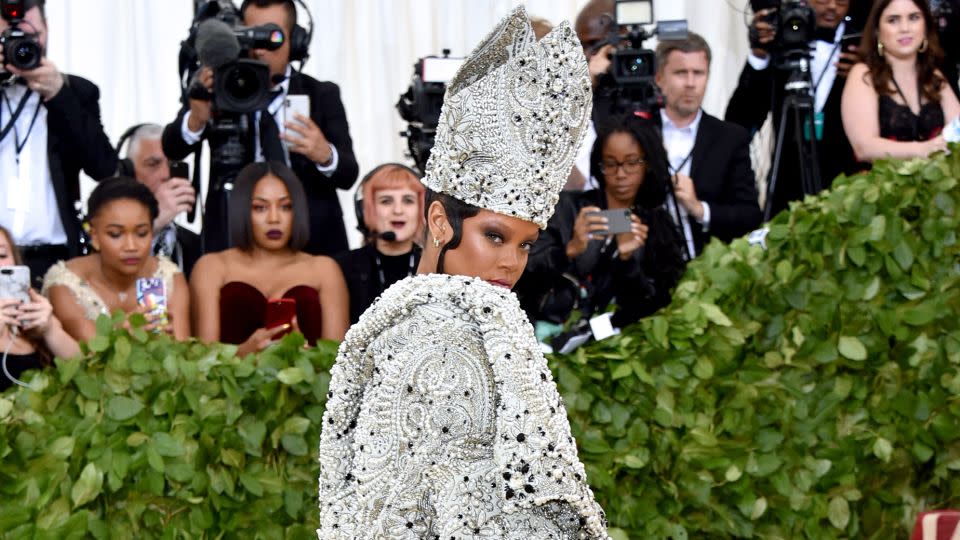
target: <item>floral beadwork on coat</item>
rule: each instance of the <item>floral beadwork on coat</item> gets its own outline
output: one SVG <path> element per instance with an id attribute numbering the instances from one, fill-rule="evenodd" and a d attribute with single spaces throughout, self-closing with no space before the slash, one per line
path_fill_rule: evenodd
<path id="1" fill-rule="evenodd" d="M 605 518 L 588 485 L 559 393 L 529 323 L 513 294 L 472 277 L 423 274 L 402 280 L 387 290 L 347 333 L 333 369 L 320 443 L 320 539 L 373 538 L 606 538 Z"/>

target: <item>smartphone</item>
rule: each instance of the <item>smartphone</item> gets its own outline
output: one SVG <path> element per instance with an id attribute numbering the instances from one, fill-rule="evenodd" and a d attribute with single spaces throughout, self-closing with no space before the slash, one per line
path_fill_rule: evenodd
<path id="1" fill-rule="evenodd" d="M 608 222 L 608 234 L 617 234 L 631 232 L 631 213 L 629 209 L 616 209 L 614 210 L 605 210 L 598 212 L 591 212 L 590 215 L 601 215 L 607 218 Z"/>
<path id="2" fill-rule="evenodd" d="M 31 301 L 29 293 L 30 287 L 30 269 L 26 266 L 5 266 L 0 268 L 0 298 L 5 299 L 17 299 L 24 303 L 28 303 Z"/>
<path id="3" fill-rule="evenodd" d="M 184 162 L 180 161 L 170 161 L 169 166 L 170 174 L 171 178 L 180 178 L 189 179 L 189 171 L 188 164 Z"/>
<path id="4" fill-rule="evenodd" d="M 139 306 L 145 307 L 145 316 L 150 322 L 154 322 L 161 326 L 167 325 L 169 321 L 167 299 L 165 292 L 164 281 L 160 278 L 140 278 L 136 280 L 137 300 Z"/>
<path id="5" fill-rule="evenodd" d="M 292 94 L 287 96 L 284 102 L 284 114 L 285 122 L 298 122 L 296 119 L 296 113 L 305 117 L 310 117 L 310 97 L 307 95 Z"/>
<path id="6" fill-rule="evenodd" d="M 271 329 L 286 324 L 291 324 L 296 314 L 296 300 L 288 298 L 281 298 L 279 299 L 272 299 L 267 302 L 264 318 L 266 328 Z M 278 338 L 290 333 L 292 330 L 292 326 L 276 336 Z"/>
<path id="7" fill-rule="evenodd" d="M 840 44 L 840 53 L 850 52 L 848 50 L 849 46 L 854 46 L 859 47 L 861 42 L 862 36 L 862 31 L 857 33 L 846 34 L 841 37 Z"/>

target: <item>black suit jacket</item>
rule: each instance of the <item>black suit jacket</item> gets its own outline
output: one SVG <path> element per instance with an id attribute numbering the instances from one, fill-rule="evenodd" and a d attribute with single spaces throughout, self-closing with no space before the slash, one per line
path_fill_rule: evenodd
<path id="1" fill-rule="evenodd" d="M 173 262 L 177 263 L 182 268 L 185 279 L 189 277 L 193 267 L 201 255 L 201 243 L 199 235 L 179 225 L 176 225 L 176 236 L 179 254 L 182 256 L 182 261 L 175 257 Z"/>
<path id="2" fill-rule="evenodd" d="M 709 204 L 711 217 L 708 231 L 704 232 L 701 226 L 693 222 L 691 228 L 696 252 L 700 253 L 710 238 L 715 237 L 727 242 L 744 235 L 760 226 L 762 216 L 758 201 L 755 175 L 750 161 L 749 148 L 750 139 L 747 131 L 740 126 L 703 113 L 699 125 L 691 158 L 690 174 L 699 199 Z"/>
<path id="3" fill-rule="evenodd" d="M 100 115 L 98 87 L 89 81 L 73 75 L 66 75 L 63 87 L 54 97 L 43 104 L 47 108 L 48 164 L 57 202 L 59 214 L 68 239 L 68 249 L 72 257 L 80 254 L 80 223 L 75 206 L 80 198 L 79 174 L 81 170 L 95 180 L 115 175 L 117 168 L 117 155 L 104 131 Z"/>
<path id="4" fill-rule="evenodd" d="M 316 169 L 316 164 L 300 154 L 290 153 L 291 167 L 304 185 L 310 216 L 310 239 L 304 251 L 314 254 L 332 255 L 346 250 L 348 246 L 341 208 L 337 195 L 337 189 L 349 189 L 358 177 L 359 168 L 354 154 L 348 125 L 338 86 L 332 82 L 320 81 L 293 70 L 290 78 L 289 95 L 309 95 L 311 116 L 338 154 L 338 166 L 329 178 Z M 183 117 L 190 107 L 186 106 L 180 112 L 175 121 L 165 127 L 162 139 L 164 153 L 171 159 L 181 159 L 199 149 L 200 143 L 189 145 L 182 138 L 181 129 Z M 220 196 L 211 189 L 208 193 L 204 229 L 208 227 L 208 222 L 220 219 L 225 211 L 215 199 Z"/>
<path id="5" fill-rule="evenodd" d="M 751 135 L 760 129 L 769 111 L 773 113 L 773 126 L 776 134 L 781 122 L 781 112 L 784 101 L 784 87 L 788 73 L 783 70 L 776 70 L 772 63 L 767 69 L 757 71 L 748 62 L 742 71 L 738 85 L 728 105 L 725 119 L 745 127 Z M 852 174 L 859 169 L 850 144 L 843 129 L 841 115 L 841 98 L 846 78 L 838 76 L 834 81 L 823 110 L 824 117 L 823 136 L 817 145 L 821 186 L 824 190 L 830 187 L 834 178 L 841 174 Z M 772 215 L 786 208 L 790 201 L 802 199 L 803 195 L 800 173 L 800 163 L 792 120 L 788 118 L 777 184 L 772 199 Z"/>

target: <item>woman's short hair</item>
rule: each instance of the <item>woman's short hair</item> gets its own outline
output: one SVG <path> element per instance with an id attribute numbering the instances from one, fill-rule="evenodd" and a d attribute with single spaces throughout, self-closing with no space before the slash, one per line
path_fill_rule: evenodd
<path id="1" fill-rule="evenodd" d="M 147 208 L 152 223 L 159 216 L 159 206 L 156 198 L 147 186 L 128 176 L 115 176 L 100 181 L 90 195 L 87 202 L 87 214 L 86 218 L 88 222 L 94 219 L 106 204 L 119 200 L 132 200 L 141 204 Z"/>
<path id="2" fill-rule="evenodd" d="M 256 184 L 263 178 L 269 175 L 275 176 L 286 186 L 293 205 L 293 220 L 289 247 L 297 252 L 307 244 L 310 236 L 309 211 L 306 202 L 306 195 L 300 180 L 288 165 L 279 161 L 269 161 L 252 163 L 243 168 L 238 175 L 230 196 L 229 211 L 229 227 L 232 246 L 247 251 L 253 248 L 254 244 L 251 221 L 251 211 L 253 194 Z M 325 231 L 317 231 L 319 235 Z"/>
<path id="3" fill-rule="evenodd" d="M 15 265 L 19 265 L 23 264 L 22 257 L 12 235 L 8 229 L 1 225 L 0 226 L 0 233 L 5 237 L 10 248 L 10 251 Z"/>
<path id="4" fill-rule="evenodd" d="M 892 87 L 893 76 L 892 69 L 878 48 L 880 19 L 883 12 L 893 0 L 877 0 L 873 5 L 866 22 L 858 53 L 868 68 L 868 73 L 864 75 L 879 96 L 892 95 L 896 92 Z M 925 33 L 926 49 L 918 53 L 917 62 L 917 77 L 923 97 L 932 102 L 939 102 L 941 88 L 946 81 L 937 72 L 937 67 L 943 62 L 944 54 L 939 42 L 937 27 L 927 2 L 923 0 L 912 0 L 914 4 L 921 12 L 925 23 Z"/>
<path id="5" fill-rule="evenodd" d="M 591 174 L 597 179 L 601 189 L 605 189 L 605 178 L 601 164 L 604 145 L 609 137 L 616 133 L 625 133 L 631 135 L 643 151 L 645 163 L 643 181 L 637 193 L 634 204 L 650 209 L 657 208 L 664 204 L 668 191 L 671 187 L 667 158 L 658 128 L 653 123 L 638 116 L 631 114 L 626 116 L 615 117 L 601 127 L 591 152 Z"/>
<path id="6" fill-rule="evenodd" d="M 448 221 L 451 225 L 452 239 L 441 248 L 438 258 L 436 273 L 440 274 L 444 273 L 443 265 L 446 252 L 459 246 L 462 238 L 464 220 L 476 216 L 482 208 L 464 202 L 444 193 L 426 189 L 426 200 L 424 208 L 424 219 L 428 219 L 429 208 L 434 201 L 439 201 L 443 207 Z"/>
<path id="7" fill-rule="evenodd" d="M 395 163 L 386 163 L 373 169 L 362 182 L 361 187 L 363 218 L 365 228 L 373 233 L 381 232 L 376 230 L 376 211 L 375 196 L 378 191 L 389 189 L 410 189 L 417 195 L 418 207 L 417 216 L 422 215 L 425 204 L 425 188 L 420 180 L 420 176 L 407 166 Z M 423 221 L 419 224 L 422 228 Z"/>

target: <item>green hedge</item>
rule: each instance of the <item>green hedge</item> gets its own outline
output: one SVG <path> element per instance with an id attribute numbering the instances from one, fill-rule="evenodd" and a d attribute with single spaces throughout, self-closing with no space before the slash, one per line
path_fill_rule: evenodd
<path id="1" fill-rule="evenodd" d="M 956 239 L 960 226 L 960 154 L 950 156 L 910 162 L 881 162 L 868 174 L 836 180 L 834 190 L 803 202 L 771 222 L 766 252 L 739 239 L 729 246 L 713 243 L 689 268 L 668 308 L 613 338 L 552 361 L 590 480 L 620 538 L 754 537 L 761 538 L 907 538 L 918 510 L 960 506 L 960 248 Z"/>
<path id="2" fill-rule="evenodd" d="M 917 510 L 960 505 L 960 256 L 958 252 L 960 155 L 908 163 L 881 163 L 870 174 L 837 181 L 835 190 L 799 205 L 773 222 L 765 251 L 739 240 L 728 246 L 714 244 L 690 267 L 670 307 L 613 338 L 551 360 L 591 482 L 617 537 L 905 538 Z M 88 361 L 57 363 L 57 368 L 35 376 L 36 391 L 12 390 L 0 397 L 0 538 L 315 538 L 318 433 L 334 350 L 331 343 L 303 352 L 301 337 L 291 336 L 253 361 L 235 358 L 235 347 L 181 343 L 113 329 L 103 318 Z"/>
<path id="3" fill-rule="evenodd" d="M 255 359 L 236 358 L 236 347 L 174 342 L 166 337 L 150 338 L 142 331 L 111 330 L 111 320 L 100 318 L 97 337 L 88 344 L 94 354 L 89 361 L 57 361 L 56 369 L 36 376 L 33 383 L 40 391 L 17 390 L 0 397 L 0 538 L 228 538 L 315 539 L 319 516 L 316 501 L 318 469 L 316 449 L 335 346 L 329 343 L 303 352 L 303 337 L 293 334 Z"/>

